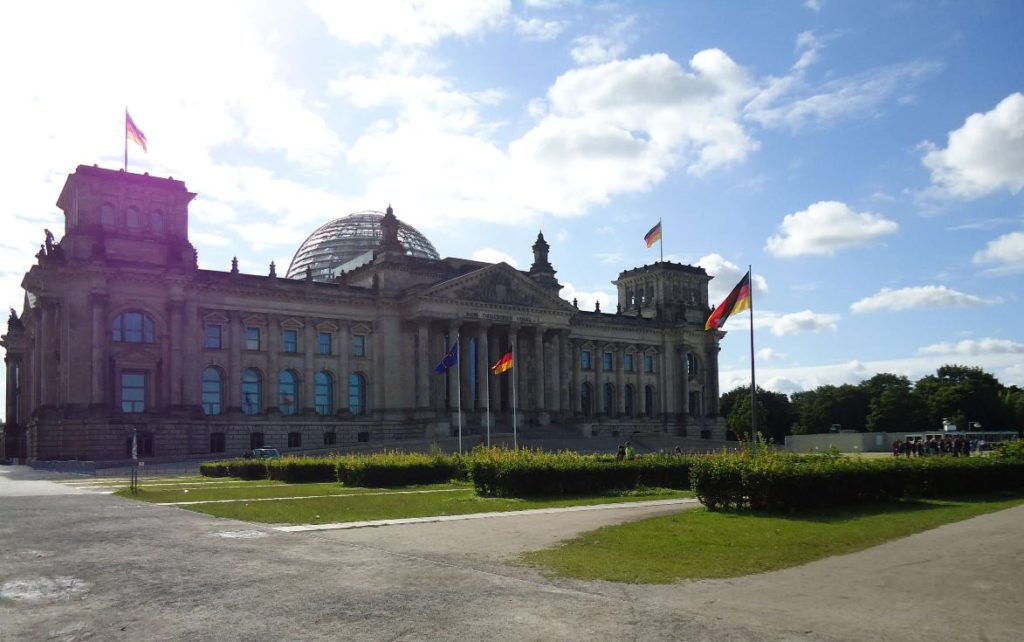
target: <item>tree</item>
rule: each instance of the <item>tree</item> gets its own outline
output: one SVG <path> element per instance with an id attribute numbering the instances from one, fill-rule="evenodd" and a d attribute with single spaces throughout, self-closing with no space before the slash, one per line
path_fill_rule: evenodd
<path id="1" fill-rule="evenodd" d="M 758 386 L 756 395 L 757 409 L 757 430 L 777 443 L 781 443 L 786 435 L 790 434 L 795 417 L 789 398 L 785 394 L 766 390 Z M 750 398 L 750 388 L 747 386 L 736 388 L 722 396 L 720 407 L 721 414 L 725 417 L 727 428 L 738 436 L 749 436 L 751 425 Z"/>
<path id="2" fill-rule="evenodd" d="M 825 385 L 813 390 L 793 394 L 793 408 L 796 414 L 796 422 L 793 427 L 793 432 L 797 434 L 808 434 L 828 432 L 833 424 L 838 424 L 844 429 L 849 430 L 864 431 L 868 412 L 868 394 L 858 386 L 848 384 L 839 386 Z"/>
<path id="3" fill-rule="evenodd" d="M 995 377 L 978 368 L 956 365 L 944 365 L 938 369 L 936 375 L 928 375 L 917 382 L 915 392 L 926 408 L 926 420 L 928 429 L 940 429 L 943 419 L 949 419 L 964 429 L 970 429 L 969 423 L 980 423 L 984 427 L 998 426 L 1004 419 L 1000 395 L 1001 385 Z"/>

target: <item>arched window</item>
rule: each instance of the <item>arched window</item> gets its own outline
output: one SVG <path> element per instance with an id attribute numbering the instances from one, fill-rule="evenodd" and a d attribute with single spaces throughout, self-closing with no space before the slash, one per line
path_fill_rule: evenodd
<path id="1" fill-rule="evenodd" d="M 330 415 L 333 411 L 333 379 L 329 372 L 321 371 L 315 375 L 315 408 L 317 413 L 321 415 Z"/>
<path id="2" fill-rule="evenodd" d="M 223 390 L 223 378 L 219 369 L 212 366 L 206 368 L 202 374 L 202 404 L 203 410 L 206 415 L 218 415 L 222 413 Z"/>
<path id="3" fill-rule="evenodd" d="M 100 220 L 102 225 L 109 226 L 113 226 L 115 223 L 115 214 L 113 206 L 108 203 L 103 203 L 100 208 Z"/>
<path id="4" fill-rule="evenodd" d="M 644 399 L 644 411 L 646 416 L 651 417 L 655 414 L 655 398 L 653 386 L 647 385 L 644 391 L 645 398 Z"/>
<path id="5" fill-rule="evenodd" d="M 605 415 L 610 416 L 614 414 L 615 410 L 615 388 L 613 383 L 605 383 L 603 389 L 603 411 Z"/>
<path id="6" fill-rule="evenodd" d="M 593 408 L 592 396 L 593 398 L 592 385 L 588 382 L 583 382 L 581 386 L 580 393 L 581 410 L 583 415 L 586 417 L 592 416 Z"/>
<path id="7" fill-rule="evenodd" d="M 140 227 L 140 215 L 138 209 L 130 206 L 126 211 L 126 217 L 125 222 L 127 228 L 136 229 Z"/>
<path id="8" fill-rule="evenodd" d="M 155 343 L 154 321 L 148 316 L 140 312 L 125 312 L 114 319 L 112 336 L 113 341 L 135 343 Z"/>
<path id="9" fill-rule="evenodd" d="M 354 373 L 349 376 L 349 410 L 354 415 L 364 415 L 366 412 L 366 381 L 364 376 L 358 373 Z"/>
<path id="10" fill-rule="evenodd" d="M 626 384 L 624 391 L 625 414 L 629 417 L 633 417 L 635 415 L 634 400 L 634 389 L 632 385 Z"/>
<path id="11" fill-rule="evenodd" d="M 241 383 L 242 401 L 242 409 L 244 414 L 249 415 L 259 415 L 262 411 L 262 379 L 258 370 L 250 368 L 243 372 Z"/>
<path id="12" fill-rule="evenodd" d="M 154 210 L 151 215 L 150 220 L 150 227 L 153 232 L 159 234 L 163 233 L 164 228 L 163 213 L 159 210 Z"/>
<path id="13" fill-rule="evenodd" d="M 298 385 L 298 377 L 292 370 L 284 370 L 279 373 L 279 394 L 278 405 L 280 412 L 284 415 L 295 415 L 297 407 Z"/>

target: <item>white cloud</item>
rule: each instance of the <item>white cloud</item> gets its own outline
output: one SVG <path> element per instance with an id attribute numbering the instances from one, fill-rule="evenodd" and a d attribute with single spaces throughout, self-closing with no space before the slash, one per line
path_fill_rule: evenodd
<path id="1" fill-rule="evenodd" d="M 715 277 L 709 282 L 709 304 L 716 305 L 725 298 L 738 283 L 746 271 L 717 253 L 713 253 L 701 257 L 697 260 L 696 265 L 703 268 L 709 276 Z M 753 276 L 754 297 L 755 302 L 768 293 L 767 280 L 756 272 Z"/>
<path id="2" fill-rule="evenodd" d="M 769 347 L 757 349 L 756 358 L 764 360 L 777 360 L 786 359 L 788 355 Z"/>
<path id="3" fill-rule="evenodd" d="M 515 22 L 515 29 L 518 34 L 528 39 L 535 40 L 551 40 L 561 34 L 565 27 L 563 22 L 555 20 L 544 20 L 537 18 L 533 18 L 525 19 L 516 17 Z"/>
<path id="4" fill-rule="evenodd" d="M 820 12 L 824 4 L 824 0 L 804 0 L 803 5 L 806 8 L 815 12 Z"/>
<path id="5" fill-rule="evenodd" d="M 578 309 L 585 311 L 593 311 L 595 308 L 595 302 L 600 302 L 601 312 L 614 312 L 618 300 L 616 295 L 611 294 L 600 289 L 590 291 L 578 290 L 572 283 L 566 282 L 560 292 L 560 297 L 565 300 L 571 303 L 573 299 L 577 299 Z"/>
<path id="6" fill-rule="evenodd" d="M 962 127 L 949 133 L 946 148 L 940 149 L 929 143 L 925 145 L 927 152 L 923 159 L 924 165 L 931 171 L 932 191 L 936 194 L 968 199 L 981 197 L 1005 189 L 1016 195 L 1024 186 L 1024 94 L 1014 93 L 1006 97 L 992 110 L 985 113 L 976 113 L 967 118 Z"/>
<path id="7" fill-rule="evenodd" d="M 882 104 L 900 91 L 938 72 L 942 67 L 936 63 L 916 61 L 871 69 L 860 73 L 831 80 L 818 87 L 808 87 L 803 74 L 805 67 L 795 66 L 792 74 L 778 78 L 767 78 L 760 93 L 744 108 L 747 117 L 767 127 L 787 127 L 795 131 L 810 125 L 826 125 L 843 118 L 870 116 L 877 112 Z M 805 49 L 797 63 L 813 50 L 812 62 L 817 55 L 817 49 Z"/>
<path id="8" fill-rule="evenodd" d="M 996 273 L 1010 273 L 1024 270 L 1024 232 L 1013 232 L 1004 235 L 988 243 L 985 249 L 976 253 L 973 258 L 973 262 L 977 265 L 995 265 L 989 272 Z"/>
<path id="9" fill-rule="evenodd" d="M 635 22 L 634 17 L 616 19 L 611 25 L 599 33 L 580 36 L 574 39 L 570 54 L 576 63 L 583 65 L 593 65 L 607 62 L 617 59 L 626 52 L 633 38 L 630 32 Z"/>
<path id="10" fill-rule="evenodd" d="M 813 64 L 817 59 L 820 52 L 823 48 L 825 43 L 825 39 L 818 36 L 812 31 L 806 31 L 800 33 L 797 38 L 796 50 L 799 55 L 797 62 L 791 68 L 795 70 L 802 70 L 807 68 Z"/>
<path id="11" fill-rule="evenodd" d="M 917 352 L 922 355 L 939 355 L 972 356 L 992 354 L 1024 354 L 1024 344 L 1006 339 L 985 338 L 962 340 L 955 343 L 945 342 L 933 344 L 919 348 Z"/>
<path id="12" fill-rule="evenodd" d="M 770 318 L 769 325 L 771 333 L 776 336 L 784 336 L 804 332 L 835 332 L 837 328 L 837 322 L 841 319 L 840 315 L 835 314 L 817 313 L 810 310 L 805 310 L 798 312 L 784 314 L 776 318 Z M 755 326 L 759 324 L 755 318 Z"/>
<path id="13" fill-rule="evenodd" d="M 450 0 L 443 2 L 424 2 L 413 0 L 378 0 L 362 3 L 333 2 L 329 0 L 308 0 L 308 5 L 324 22 L 331 35 L 349 44 L 379 46 L 388 43 L 411 46 L 429 46 L 446 37 L 470 37 L 497 27 L 506 19 L 510 11 L 510 0 Z"/>
<path id="14" fill-rule="evenodd" d="M 929 285 L 897 289 L 884 288 L 874 295 L 862 299 L 851 304 L 850 309 L 855 313 L 956 307 L 960 308 L 994 304 L 1002 301 L 998 299 L 987 299 L 974 295 L 966 294 L 944 286 Z"/>
<path id="15" fill-rule="evenodd" d="M 609 253 L 596 253 L 595 256 L 600 263 L 608 265 L 623 265 L 625 258 L 623 254 L 615 252 Z"/>
<path id="16" fill-rule="evenodd" d="M 486 247 L 474 251 L 471 256 L 472 260 L 490 263 L 495 263 L 504 262 L 513 267 L 518 269 L 518 263 L 511 255 L 491 247 Z"/>
<path id="17" fill-rule="evenodd" d="M 844 203 L 837 201 L 818 201 L 806 209 L 785 216 L 780 226 L 781 234 L 770 237 L 764 248 L 774 256 L 787 257 L 809 255 L 830 256 L 838 250 L 865 244 L 885 235 L 896 233 L 898 224 L 878 214 L 866 212 L 857 213 Z"/>

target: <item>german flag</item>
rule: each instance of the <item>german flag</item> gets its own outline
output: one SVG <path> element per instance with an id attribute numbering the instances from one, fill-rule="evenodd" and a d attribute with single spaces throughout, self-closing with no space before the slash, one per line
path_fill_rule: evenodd
<path id="1" fill-rule="evenodd" d="M 650 248 L 651 246 L 662 238 L 662 225 L 660 221 L 645 234 L 644 238 L 647 248 Z"/>
<path id="2" fill-rule="evenodd" d="M 513 352 L 510 348 L 491 369 L 492 373 L 496 375 L 501 374 L 513 368 Z"/>
<path id="3" fill-rule="evenodd" d="M 705 326 L 705 330 L 720 329 L 731 315 L 751 308 L 750 272 L 748 271 L 741 280 L 715 310 L 710 315 Z"/>

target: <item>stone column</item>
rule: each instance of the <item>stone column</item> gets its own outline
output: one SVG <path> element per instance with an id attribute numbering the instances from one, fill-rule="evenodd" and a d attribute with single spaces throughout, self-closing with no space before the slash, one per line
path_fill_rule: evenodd
<path id="1" fill-rule="evenodd" d="M 430 378 L 433 374 L 432 361 L 429 349 L 429 322 L 425 319 L 418 319 L 417 324 L 417 336 L 416 343 L 418 368 L 417 369 L 417 384 L 416 407 L 420 409 L 429 408 L 431 404 L 430 397 Z"/>
<path id="2" fill-rule="evenodd" d="M 473 403 L 471 383 L 470 352 L 469 348 L 471 341 L 472 333 L 467 325 L 467 335 L 459 335 L 459 359 L 456 365 L 460 374 L 461 402 L 463 411 L 468 412 L 473 410 Z"/>
<path id="3" fill-rule="evenodd" d="M 635 414 L 639 415 L 646 412 L 645 403 L 646 398 L 643 379 L 643 369 L 645 365 L 645 359 L 642 346 L 637 343 L 634 355 L 634 376 L 635 380 L 634 401 L 634 410 Z"/>
<path id="4" fill-rule="evenodd" d="M 183 364 L 183 356 L 185 352 L 183 329 L 183 318 L 184 300 L 173 300 L 168 303 L 170 323 L 170 397 L 166 405 L 179 406 L 184 403 L 183 396 L 184 373 Z"/>
<path id="5" fill-rule="evenodd" d="M 514 406 L 518 417 L 517 422 L 522 425 L 522 410 L 524 407 L 524 402 L 522 393 L 524 388 L 519 384 L 523 376 L 522 363 L 522 352 L 520 344 L 520 333 L 521 327 L 517 325 L 511 325 L 509 329 L 509 343 L 514 346 L 513 359 L 513 369 L 504 376 L 511 375 L 509 382 L 509 399 L 511 404 L 514 400 Z"/>
<path id="6" fill-rule="evenodd" d="M 350 329 L 348 323 L 339 320 L 337 356 L 337 374 L 338 378 L 335 384 L 335 406 L 339 409 L 348 409 L 349 405 L 348 393 L 349 387 L 351 344 Z"/>
<path id="7" fill-rule="evenodd" d="M 567 357 L 565 365 L 568 376 L 569 387 L 568 394 L 569 409 L 573 415 L 579 415 L 582 411 L 580 396 L 581 389 L 580 366 L 580 345 L 578 340 L 572 339 L 565 340 Z"/>
<path id="8" fill-rule="evenodd" d="M 681 385 L 683 407 L 680 409 L 685 421 L 689 414 L 689 383 L 690 375 L 688 366 L 689 360 L 689 349 L 686 344 L 683 344 L 681 351 L 682 371 L 683 373 Z"/>
<path id="9" fill-rule="evenodd" d="M 242 408 L 241 397 L 241 352 L 245 330 L 241 314 L 236 311 L 229 311 L 228 338 L 230 343 L 229 356 L 229 370 L 227 380 L 228 404 L 229 408 L 237 410 Z"/>
<path id="10" fill-rule="evenodd" d="M 545 408 L 544 398 L 545 382 L 545 365 L 544 336 L 545 328 L 537 325 L 534 329 L 534 350 L 535 372 L 533 384 L 533 408 L 538 413 L 544 412 Z"/>
<path id="11" fill-rule="evenodd" d="M 707 373 L 707 383 L 706 388 L 710 397 L 708 401 L 709 415 L 718 416 L 720 412 L 719 380 L 718 373 L 718 353 L 720 349 L 717 345 L 712 345 L 708 350 L 706 371 Z"/>
<path id="12" fill-rule="evenodd" d="M 613 351 L 614 358 L 616 386 L 616 403 L 617 411 L 621 416 L 625 411 L 625 390 L 624 367 L 624 359 L 625 353 L 621 344 L 618 344 Z M 635 396 L 634 398 L 634 407 L 635 405 Z"/>
<path id="13" fill-rule="evenodd" d="M 90 297 L 92 324 L 91 343 L 91 404 L 100 405 L 104 403 L 104 390 L 106 383 L 104 376 L 105 371 L 107 338 L 105 321 L 106 313 L 107 297 L 102 294 L 94 293 Z"/>
<path id="14" fill-rule="evenodd" d="M 457 368 L 449 368 L 446 376 L 447 380 L 447 409 L 450 411 L 458 411 L 459 394 L 458 385 L 459 385 L 458 372 Z M 459 337 L 460 322 L 455 321 L 450 321 L 448 329 L 447 346 L 446 350 L 450 349 L 451 347 Z M 463 359 L 460 346 L 460 355 L 459 355 L 460 367 Z"/>
<path id="15" fill-rule="evenodd" d="M 266 408 L 279 408 L 280 403 L 279 376 L 280 365 L 279 356 L 282 329 L 276 316 L 272 315 L 267 315 L 265 344 L 260 347 L 266 350 L 268 357 L 268 370 L 264 387 L 266 396 L 264 402 Z M 294 399 L 297 408 L 301 406 L 300 399 Z"/>
<path id="16" fill-rule="evenodd" d="M 594 357 L 592 361 L 595 375 L 594 382 L 594 393 L 592 397 L 592 402 L 596 406 L 594 410 L 595 417 L 604 414 L 605 402 L 604 385 L 603 387 L 605 377 L 603 356 L 604 352 L 603 346 L 597 345 Z"/>
<path id="17" fill-rule="evenodd" d="M 492 415 L 502 410 L 500 390 L 500 380 L 498 376 L 494 376 L 490 371 L 490 367 L 496 364 L 498 360 L 503 353 L 499 352 L 504 348 L 499 338 L 499 333 L 497 329 L 494 329 L 494 341 L 488 341 L 487 360 L 487 369 L 485 375 L 487 376 L 489 389 L 490 401 Z"/>
<path id="18" fill-rule="evenodd" d="M 300 392 L 302 400 L 302 405 L 297 398 L 296 403 L 299 410 L 312 412 L 315 407 L 315 379 L 316 373 L 314 361 L 315 352 L 317 345 L 314 319 L 308 318 L 304 320 L 304 343 L 303 376 L 300 385 Z"/>
<path id="19" fill-rule="evenodd" d="M 39 359 L 40 405 L 47 405 L 53 403 L 56 382 L 55 371 L 56 361 L 52 355 L 53 331 L 52 325 L 54 316 L 53 304 L 47 299 L 39 299 L 38 351 Z"/>
<path id="20" fill-rule="evenodd" d="M 477 379 L 476 385 L 477 393 L 477 400 L 476 407 L 478 411 L 486 411 L 488 397 L 489 367 L 488 359 L 489 351 L 489 344 L 488 337 L 489 323 L 480 323 L 477 327 L 477 335 L 476 333 L 477 345 L 476 363 Z"/>
<path id="21" fill-rule="evenodd" d="M 564 382 L 562 370 L 563 361 L 562 356 L 562 350 L 561 331 L 556 330 L 551 334 L 550 345 L 550 361 L 551 366 L 549 369 L 550 376 L 547 381 L 547 397 L 549 400 L 548 407 L 551 411 L 561 414 L 564 410 L 564 406 L 562 402 L 561 390 L 564 386 Z"/>

